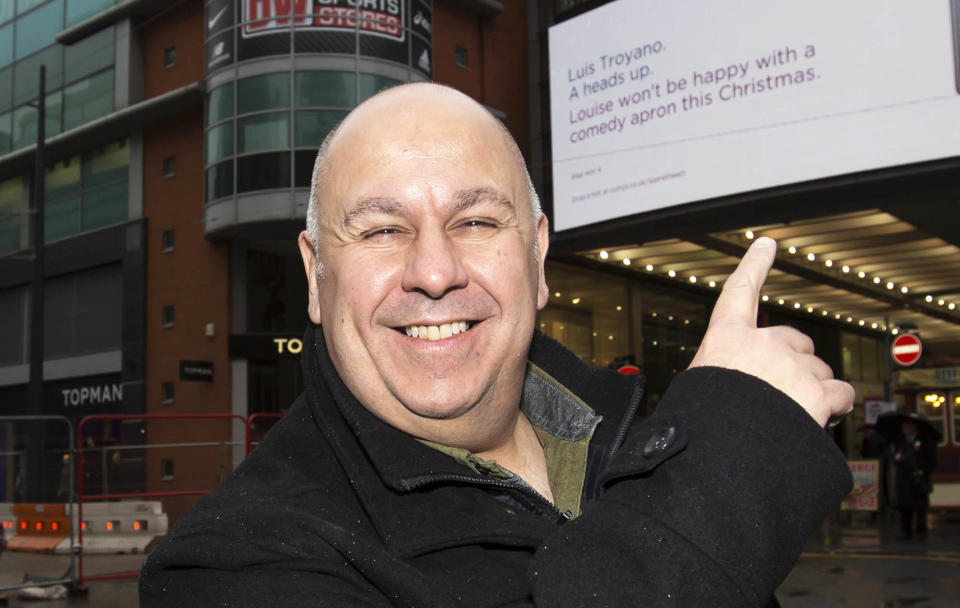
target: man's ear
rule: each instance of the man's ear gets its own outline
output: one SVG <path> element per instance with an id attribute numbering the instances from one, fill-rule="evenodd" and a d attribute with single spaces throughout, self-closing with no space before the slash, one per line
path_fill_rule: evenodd
<path id="1" fill-rule="evenodd" d="M 545 278 L 545 260 L 549 244 L 549 227 L 546 215 L 542 215 L 538 223 L 536 236 L 539 248 L 538 270 L 539 272 L 537 309 L 541 311 L 547 303 L 549 298 L 549 290 Z"/>
<path id="2" fill-rule="evenodd" d="M 316 253 L 314 249 L 311 237 L 307 231 L 302 231 L 298 238 L 298 243 L 307 279 L 308 287 L 308 314 L 312 322 L 319 325 L 321 321 L 318 278 L 317 274 Z"/>

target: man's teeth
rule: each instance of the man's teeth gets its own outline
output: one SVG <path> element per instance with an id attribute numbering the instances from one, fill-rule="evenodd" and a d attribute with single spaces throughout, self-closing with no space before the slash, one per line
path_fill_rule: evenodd
<path id="1" fill-rule="evenodd" d="M 467 331 L 469 324 L 465 321 L 461 321 L 439 325 L 412 325 L 405 328 L 406 335 L 410 337 L 431 340 L 439 340 Z"/>

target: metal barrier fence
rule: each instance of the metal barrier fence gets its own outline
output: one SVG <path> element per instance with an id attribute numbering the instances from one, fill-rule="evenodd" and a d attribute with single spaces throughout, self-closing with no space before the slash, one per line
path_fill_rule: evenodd
<path id="1" fill-rule="evenodd" d="M 198 497 L 208 493 L 232 472 L 232 461 L 229 450 L 236 443 L 224 441 L 196 441 L 171 443 L 147 443 L 138 445 L 85 448 L 77 451 L 77 519 L 81 522 L 78 528 L 77 545 L 80 549 L 77 563 L 75 584 L 82 589 L 87 582 L 114 579 L 137 578 L 140 572 L 120 572 L 84 576 L 83 563 L 83 502 L 140 499 L 153 499 L 191 496 Z M 111 488 L 108 472 L 113 458 L 106 455 L 108 451 L 118 455 L 125 451 L 144 450 L 174 449 L 219 448 L 220 460 L 216 483 L 212 487 L 182 490 L 158 491 L 136 491 L 118 492 Z M 146 422 L 179 421 L 238 421 L 243 423 L 245 455 L 258 443 L 253 437 L 255 431 L 260 431 L 256 422 L 269 419 L 275 421 L 284 416 L 278 413 L 257 413 L 245 418 L 238 414 L 175 414 L 103 415 L 87 416 L 80 421 L 77 428 L 77 445 L 84 445 L 84 429 L 87 424 L 99 421 L 125 421 L 140 420 Z M 96 465 L 101 471 L 99 493 L 85 492 L 84 452 L 100 452 Z"/>
<path id="2" fill-rule="evenodd" d="M 0 435 L 4 448 L 0 455 L 0 468 L 4 483 L 1 502 L 24 502 L 33 498 L 51 498 L 29 485 L 29 480 L 36 477 L 29 472 L 39 470 L 41 479 L 49 477 L 52 470 L 56 470 L 59 480 L 57 491 L 65 500 L 64 510 L 69 530 L 69 566 L 62 576 L 20 582 L 16 584 L 0 585 L 0 592 L 12 591 L 33 587 L 44 587 L 56 585 L 71 585 L 75 583 L 77 570 L 76 531 L 72 510 L 75 494 L 73 459 L 71 455 L 75 452 L 73 423 L 65 416 L 41 415 L 37 416 L 0 416 Z M 62 442 L 48 441 L 48 423 L 62 424 L 65 428 Z M 25 535 L 42 531 L 43 521 L 39 520 L 35 523 L 42 529 L 17 530 L 18 536 L 21 532 Z M 32 433 L 24 429 L 33 427 L 38 423 L 42 424 L 40 433 Z M 10 485 L 9 474 L 14 472 L 14 480 Z M 14 444 L 11 450 L 7 444 L 12 440 Z M 50 443 L 52 450 L 45 450 Z M 54 462 L 59 463 L 54 467 L 50 464 Z M 58 529 L 60 522 L 55 522 Z"/>

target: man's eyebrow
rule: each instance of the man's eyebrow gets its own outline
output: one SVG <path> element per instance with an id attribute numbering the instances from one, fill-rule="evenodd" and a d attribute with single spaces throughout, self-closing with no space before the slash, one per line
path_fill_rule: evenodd
<path id="1" fill-rule="evenodd" d="M 353 224 L 360 218 L 366 215 L 380 214 L 383 215 L 397 215 L 404 216 L 406 213 L 406 208 L 399 200 L 390 198 L 378 197 L 371 197 L 359 200 L 346 214 L 343 220 L 343 226 L 347 227 Z"/>
<path id="2" fill-rule="evenodd" d="M 503 208 L 511 214 L 515 214 L 516 210 L 509 198 L 499 191 L 493 188 L 487 187 L 478 187 L 457 192 L 454 196 L 456 202 L 455 207 L 456 212 L 464 210 L 483 202 L 491 202 Z"/>

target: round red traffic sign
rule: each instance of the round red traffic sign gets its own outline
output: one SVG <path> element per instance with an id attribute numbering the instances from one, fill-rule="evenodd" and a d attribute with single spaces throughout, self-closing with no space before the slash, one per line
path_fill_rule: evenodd
<path id="1" fill-rule="evenodd" d="M 891 353 L 894 361 L 903 366 L 909 366 L 914 364 L 920 359 L 922 352 L 922 345 L 920 339 L 916 336 L 912 334 L 905 334 L 897 337 L 892 344 Z"/>

